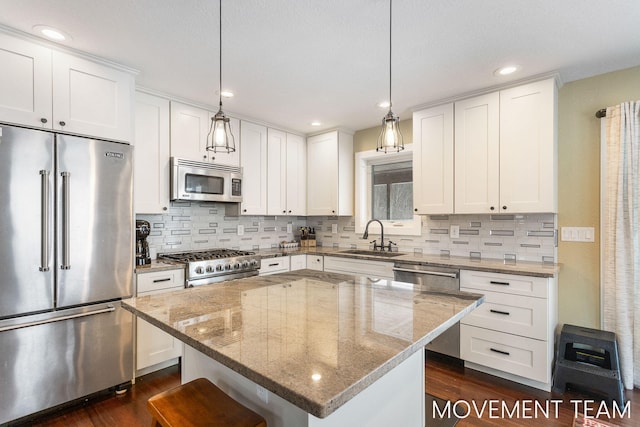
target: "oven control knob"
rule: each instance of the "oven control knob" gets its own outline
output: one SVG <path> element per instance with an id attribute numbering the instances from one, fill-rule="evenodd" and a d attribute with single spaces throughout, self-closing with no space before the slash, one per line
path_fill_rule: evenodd
<path id="1" fill-rule="evenodd" d="M 249 268 L 249 261 L 246 260 L 242 262 L 242 268 L 245 269 Z"/>
<path id="2" fill-rule="evenodd" d="M 206 267 L 206 271 L 208 272 L 212 272 L 214 271 L 214 267 L 210 265 Z"/>
<path id="3" fill-rule="evenodd" d="M 231 270 L 231 264 L 225 264 L 225 267 L 224 265 L 225 270 Z"/>
<path id="4" fill-rule="evenodd" d="M 222 264 L 218 264 L 216 267 L 216 271 L 222 271 L 224 267 Z"/>
<path id="5" fill-rule="evenodd" d="M 240 263 L 236 262 L 233 266 L 234 271 L 235 270 L 240 269 Z"/>
<path id="6" fill-rule="evenodd" d="M 250 262 L 250 265 L 253 267 L 257 267 L 258 265 L 258 261 L 256 259 L 252 259 Z"/>
<path id="7" fill-rule="evenodd" d="M 203 274 L 204 272 L 204 268 L 200 266 L 195 269 L 195 272 L 198 274 Z"/>

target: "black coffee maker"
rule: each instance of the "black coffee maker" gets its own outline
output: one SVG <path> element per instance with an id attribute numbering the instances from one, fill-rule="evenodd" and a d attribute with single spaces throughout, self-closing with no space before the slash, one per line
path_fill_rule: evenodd
<path id="1" fill-rule="evenodd" d="M 146 240 L 150 233 L 150 225 L 148 221 L 142 220 L 136 220 L 136 265 L 140 266 L 150 264 L 151 261 L 148 243 Z"/>

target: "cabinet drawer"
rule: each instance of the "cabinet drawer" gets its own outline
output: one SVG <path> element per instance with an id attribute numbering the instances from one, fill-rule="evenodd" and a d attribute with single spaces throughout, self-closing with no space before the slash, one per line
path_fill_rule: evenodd
<path id="1" fill-rule="evenodd" d="M 547 342 L 484 329 L 463 324 L 460 327 L 461 345 L 460 353 L 463 360 L 471 362 L 545 383 L 551 382 L 551 362 L 548 357 L 548 351 Z"/>
<path id="2" fill-rule="evenodd" d="M 324 270 L 324 257 L 319 255 L 307 255 L 307 269 L 322 271 Z"/>
<path id="3" fill-rule="evenodd" d="M 504 293 L 537 297 L 542 298 L 547 298 L 549 285 L 547 278 L 495 273 L 466 270 L 461 270 L 460 277 L 460 286 L 466 288 Z"/>
<path id="4" fill-rule="evenodd" d="M 184 279 L 184 269 L 180 268 L 180 269 L 146 273 L 138 273 L 136 278 L 137 282 L 137 292 L 138 294 L 146 292 L 155 291 L 177 287 L 184 287 L 185 282 Z"/>
<path id="5" fill-rule="evenodd" d="M 485 302 L 461 320 L 461 323 L 536 339 L 546 341 L 548 333 L 548 308 L 546 299 L 485 291 Z M 460 291 L 479 292 L 474 288 L 461 288 Z"/>
<path id="6" fill-rule="evenodd" d="M 286 257 L 267 258 L 261 260 L 261 266 L 259 272 L 260 275 L 273 274 L 283 272 L 288 272 L 290 269 L 290 257 L 286 256 Z"/>

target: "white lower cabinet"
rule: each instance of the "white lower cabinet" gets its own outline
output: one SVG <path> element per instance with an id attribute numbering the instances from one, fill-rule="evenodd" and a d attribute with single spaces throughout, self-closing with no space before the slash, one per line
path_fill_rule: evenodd
<path id="1" fill-rule="evenodd" d="M 306 255 L 302 254 L 298 255 L 291 255 L 290 258 L 290 270 L 293 271 L 297 270 L 306 269 L 307 267 L 307 259 Z"/>
<path id="2" fill-rule="evenodd" d="M 323 261 L 324 265 L 324 271 L 347 274 L 356 274 L 365 276 L 375 280 L 378 279 L 382 279 L 393 280 L 394 276 L 393 269 L 393 263 L 338 257 L 325 256 Z"/>
<path id="3" fill-rule="evenodd" d="M 283 257 L 267 258 L 261 259 L 261 265 L 259 271 L 260 276 L 279 273 L 286 272 L 290 271 L 290 256 L 281 256 Z"/>
<path id="4" fill-rule="evenodd" d="M 461 291 L 485 294 L 485 302 L 460 321 L 460 352 L 466 366 L 483 371 L 534 387 L 549 391 L 551 387 L 554 350 L 555 331 L 557 324 L 557 290 L 554 278 L 548 278 L 462 270 L 460 277 Z"/>
<path id="5" fill-rule="evenodd" d="M 183 352 L 182 342 L 156 327 L 143 320 L 138 318 L 136 322 L 136 377 L 177 363 Z M 184 269 L 180 269 L 143 273 L 136 274 L 138 297 L 184 289 Z"/>
<path id="6" fill-rule="evenodd" d="M 306 257 L 306 268 L 308 269 L 320 271 L 324 271 L 324 257 L 321 255 L 311 255 L 307 254 Z"/>

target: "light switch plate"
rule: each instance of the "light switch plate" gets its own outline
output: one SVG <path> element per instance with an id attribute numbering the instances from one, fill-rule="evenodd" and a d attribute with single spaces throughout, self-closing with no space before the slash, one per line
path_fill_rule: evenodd
<path id="1" fill-rule="evenodd" d="M 595 231 L 594 227 L 561 227 L 561 231 L 560 236 L 562 241 L 579 242 L 595 242 Z"/>
<path id="2" fill-rule="evenodd" d="M 333 234 L 337 234 L 338 232 L 338 225 L 336 224 L 332 224 L 332 232 Z"/>
<path id="3" fill-rule="evenodd" d="M 459 225 L 451 225 L 450 228 L 450 237 L 453 238 L 459 238 L 460 234 L 459 233 Z"/>
<path id="4" fill-rule="evenodd" d="M 290 223 L 288 223 L 286 228 L 287 232 L 288 233 L 292 233 L 292 224 Z"/>
<path id="5" fill-rule="evenodd" d="M 237 227 L 237 235 L 240 236 L 244 235 L 244 226 L 239 224 Z"/>

